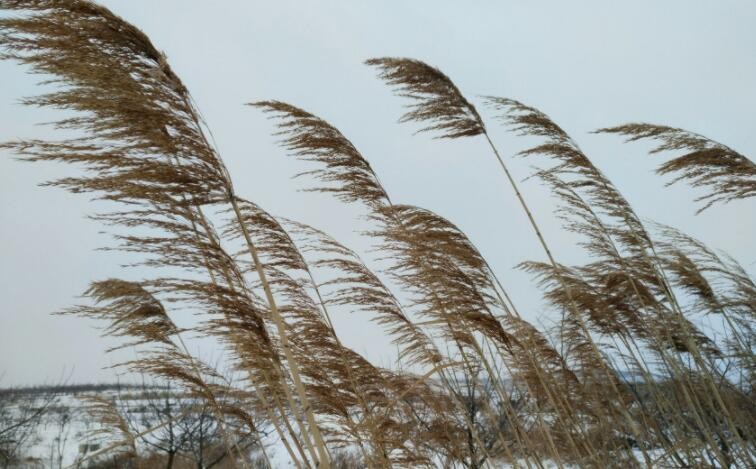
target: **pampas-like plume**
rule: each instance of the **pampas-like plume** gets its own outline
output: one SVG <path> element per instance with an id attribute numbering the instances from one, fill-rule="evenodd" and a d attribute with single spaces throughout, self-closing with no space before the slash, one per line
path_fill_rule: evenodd
<path id="1" fill-rule="evenodd" d="M 89 436 L 93 438 L 105 437 L 110 443 L 106 449 L 109 452 L 115 452 L 124 453 L 131 457 L 136 457 L 136 440 L 137 436 L 132 431 L 127 421 L 121 414 L 113 401 L 105 397 L 94 395 L 88 395 L 80 398 L 83 402 L 85 411 L 92 419 L 100 424 L 100 426 L 89 431 Z M 88 455 L 89 458 L 94 455 Z"/>
<path id="2" fill-rule="evenodd" d="M 476 109 L 460 92 L 454 83 L 440 70 L 425 63 L 414 59 L 388 57 L 368 59 L 365 64 L 377 67 L 380 71 L 379 77 L 397 88 L 397 94 L 415 101 L 409 106 L 410 110 L 400 118 L 400 122 L 418 121 L 430 123 L 426 126 L 419 131 L 438 132 L 438 138 L 455 138 L 479 135 L 485 131 L 485 127 Z"/>
<path id="3" fill-rule="evenodd" d="M 81 164 L 97 176 L 67 178 L 51 183 L 75 192 L 95 191 L 110 199 L 130 201 L 154 197 L 162 199 L 183 197 L 197 203 L 205 203 L 225 196 L 225 169 L 205 142 L 187 91 L 161 54 L 143 33 L 106 9 L 88 2 L 70 0 L 52 1 L 6 1 L 0 2 L 3 9 L 35 12 L 25 17 L 10 16 L 0 19 L 0 46 L 4 50 L 2 58 L 15 60 L 30 67 L 31 72 L 51 76 L 47 83 L 62 85 L 64 89 L 24 100 L 24 104 L 77 111 L 77 115 L 54 123 L 58 128 L 82 130 L 86 137 L 59 142 L 28 141 L 4 145 L 34 160 L 62 161 Z"/>
<path id="4" fill-rule="evenodd" d="M 539 155 L 545 156 L 556 162 L 551 168 L 538 171 L 536 175 L 550 184 L 555 189 L 560 189 L 552 184 L 555 180 L 564 187 L 585 195 L 586 202 L 616 223 L 623 229 L 616 229 L 610 233 L 615 235 L 621 246 L 636 255 L 641 256 L 648 247 L 649 239 L 644 227 L 628 202 L 605 175 L 601 172 L 583 152 L 572 138 L 546 114 L 539 110 L 512 99 L 496 97 L 487 97 L 487 101 L 494 109 L 503 113 L 497 117 L 513 132 L 519 135 L 539 136 L 545 138 L 545 142 L 520 152 L 517 156 L 528 157 Z"/>
<path id="5" fill-rule="evenodd" d="M 398 300 L 378 277 L 367 267 L 356 253 L 343 245 L 324 232 L 298 222 L 287 220 L 294 233 L 302 238 L 306 250 L 322 256 L 311 264 L 316 268 L 332 269 L 336 272 L 335 277 L 320 283 L 319 287 L 327 290 L 326 303 L 332 305 L 350 305 L 375 315 L 374 320 L 379 324 L 385 326 L 397 345 L 401 348 L 400 358 L 408 365 L 421 364 L 432 367 L 438 365 L 442 359 L 440 354 L 433 345 L 430 338 L 408 318 Z"/>
<path id="6" fill-rule="evenodd" d="M 664 240 L 660 244 L 660 257 L 671 277 L 674 285 L 684 291 L 694 300 L 689 310 L 702 314 L 722 316 L 726 325 L 725 330 L 733 336 L 725 342 L 727 347 L 736 358 L 742 361 L 744 370 L 749 370 L 750 375 L 756 368 L 756 358 L 753 351 L 754 323 L 756 319 L 756 285 L 751 277 L 739 263 L 726 254 L 719 254 L 702 242 L 670 226 L 655 224 Z"/>
<path id="7" fill-rule="evenodd" d="M 695 133 L 672 127 L 643 123 L 632 123 L 619 126 L 599 129 L 596 133 L 612 133 L 625 136 L 628 142 L 648 139 L 658 143 L 650 152 L 652 154 L 681 151 L 685 153 L 661 164 L 656 173 L 663 175 L 670 174 L 674 177 L 667 185 L 680 181 L 687 181 L 691 186 L 705 188 L 707 193 L 696 198 L 702 205 L 695 213 L 699 213 L 717 204 L 729 202 L 733 200 L 756 197 L 756 163 L 740 153 L 725 145 Z"/>
<path id="8" fill-rule="evenodd" d="M 172 345 L 171 337 L 180 331 L 170 318 L 162 304 L 139 283 L 115 279 L 110 279 L 104 281 L 94 282 L 85 293 L 85 297 L 90 297 L 96 302 L 96 306 L 80 306 L 66 310 L 63 314 L 74 314 L 95 319 L 108 321 L 109 325 L 105 330 L 105 335 L 116 337 L 126 337 L 134 339 L 110 350 L 138 345 L 152 343 L 158 343 L 166 345 Z"/>
<path id="9" fill-rule="evenodd" d="M 391 275 L 416 295 L 415 303 L 420 313 L 442 326 L 447 320 L 452 324 L 459 322 L 463 327 L 455 327 L 446 331 L 466 344 L 473 338 L 460 332 L 464 330 L 477 330 L 492 339 L 499 347 L 508 348 L 510 337 L 495 318 L 492 311 L 506 309 L 495 294 L 493 285 L 486 265 L 473 245 L 453 224 L 434 213 L 417 207 L 405 205 L 393 205 L 382 210 L 382 217 L 401 221 L 387 225 L 373 233 L 386 241 L 382 247 L 392 260 Z"/>
<path id="10" fill-rule="evenodd" d="M 319 163 L 324 167 L 300 174 L 311 175 L 329 184 L 329 186 L 315 188 L 310 190 L 321 192 L 332 192 L 340 199 L 346 202 L 360 201 L 371 206 L 379 206 L 386 203 L 386 193 L 369 164 L 349 140 L 337 129 L 318 117 L 292 105 L 277 101 L 263 101 L 250 104 L 280 120 L 278 126 L 280 130 L 277 135 L 281 136 L 281 144 L 295 156 L 304 160 Z"/>

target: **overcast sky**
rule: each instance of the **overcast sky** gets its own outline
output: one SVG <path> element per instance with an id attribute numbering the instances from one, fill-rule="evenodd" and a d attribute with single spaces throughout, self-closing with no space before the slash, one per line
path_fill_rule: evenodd
<path id="1" fill-rule="evenodd" d="M 507 159 L 527 142 L 505 133 L 478 100 L 479 94 L 511 97 L 542 109 L 571 134 L 592 159 L 617 184 L 642 217 L 677 226 L 714 247 L 728 250 L 752 272 L 756 271 L 756 201 L 738 201 L 694 216 L 693 191 L 681 185 L 664 189 L 664 179 L 652 173 L 660 159 L 648 157 L 645 144 L 623 144 L 618 137 L 589 134 L 596 128 L 637 120 L 686 128 L 722 142 L 751 157 L 756 153 L 754 114 L 756 107 L 756 1 L 582 1 L 578 2 L 328 1 L 230 1 L 216 2 L 135 0 L 101 2 L 146 32 L 192 92 L 208 122 L 239 193 L 275 214 L 313 224 L 364 253 L 372 244 L 358 233 L 366 227 L 360 207 L 342 205 L 326 195 L 298 192 L 308 181 L 289 179 L 303 167 L 276 146 L 271 122 L 243 103 L 266 98 L 287 101 L 323 117 L 342 130 L 367 157 L 395 201 L 430 208 L 458 224 L 487 257 L 523 311 L 533 320 L 548 322 L 549 317 L 528 277 L 512 268 L 522 260 L 544 258 L 493 157 L 480 138 L 440 141 L 397 122 L 403 102 L 389 91 L 362 62 L 374 56 L 406 56 L 421 59 L 444 70 L 483 112 L 494 140 Z M 119 256 L 94 250 L 111 242 L 87 216 L 97 208 L 85 199 L 36 184 L 72 171 L 55 165 L 25 165 L 0 152 L 0 385 L 113 379 L 113 372 L 103 369 L 118 359 L 103 354 L 107 345 L 92 322 L 49 314 L 75 303 L 90 281 L 111 277 L 139 278 L 150 273 L 122 270 Z M 13 63 L 0 63 L 0 140 L 45 136 L 48 130 L 35 124 L 56 118 L 52 112 L 21 108 L 17 99 L 35 92 L 35 80 Z M 344 342 L 384 366 L 393 356 L 377 328 L 363 325 L 365 317 L 336 317 L 337 328 Z M 581 259 L 570 238 L 560 235 L 547 193 L 533 180 L 522 186 L 561 262 Z M 519 180 L 528 176 L 530 162 L 510 162 Z"/>

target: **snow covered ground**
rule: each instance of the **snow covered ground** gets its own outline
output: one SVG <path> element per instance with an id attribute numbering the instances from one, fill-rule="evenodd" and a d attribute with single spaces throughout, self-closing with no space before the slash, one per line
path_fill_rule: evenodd
<path id="1" fill-rule="evenodd" d="M 72 465 L 86 456 L 109 446 L 115 441 L 113 437 L 92 434 L 93 430 L 102 428 L 101 424 L 86 411 L 84 397 L 94 395 L 107 399 L 119 399 L 122 406 L 124 394 L 114 390 L 104 390 L 91 392 L 59 393 L 49 405 L 41 420 L 34 428 L 34 434 L 23 447 L 21 452 L 25 457 L 24 467 L 62 468 Z M 151 410 L 147 402 L 137 393 L 128 397 L 127 405 L 132 418 L 132 423 L 137 423 L 137 429 L 140 421 L 157 421 L 158 417 L 150 414 Z M 35 408 L 46 404 L 43 396 L 30 395 L 19 400 L 11 410 L 18 415 L 21 411 L 19 405 Z M 279 454 L 272 441 L 271 454 Z M 137 450 L 143 450 L 138 443 Z M 283 464 L 279 467 L 287 467 Z"/>
<path id="2" fill-rule="evenodd" d="M 20 452 L 29 459 L 28 464 L 33 467 L 32 461 L 40 464 L 44 467 L 64 467 L 73 463 L 79 455 L 80 449 L 84 451 L 88 448 L 82 445 L 95 445 L 99 443 L 86 436 L 93 427 L 93 421 L 86 417 L 81 407 L 82 403 L 74 394 L 61 394 L 51 403 L 40 421 L 34 428 L 34 433 L 29 439 Z M 31 395 L 16 404 L 16 408 L 10 411 L 20 413 L 19 405 L 35 407 L 44 405 L 45 397 Z"/>
<path id="3" fill-rule="evenodd" d="M 123 399 L 123 393 L 115 390 L 98 391 L 58 394 L 35 429 L 35 434 L 23 449 L 26 461 L 21 467 L 30 468 L 63 468 L 73 465 L 88 455 L 107 447 L 113 443 L 115 439 L 99 436 L 92 436 L 92 430 L 100 428 L 100 424 L 87 413 L 83 397 L 94 394 L 105 399 Z M 284 468 L 295 467 L 291 461 L 285 448 L 273 432 L 267 432 L 268 436 L 264 438 L 265 451 L 274 468 Z M 128 398 L 128 407 L 135 412 L 150 413 L 149 406 L 135 393 Z M 22 405 L 36 407 L 44 404 L 44 397 L 30 395 L 20 401 Z M 144 415 L 133 420 L 138 421 L 144 416 L 153 421 L 157 420 L 156 416 Z M 144 449 L 138 445 L 138 450 Z"/>
<path id="4" fill-rule="evenodd" d="M 95 392 L 73 393 L 60 393 L 50 406 L 36 429 L 36 434 L 24 451 L 29 459 L 22 467 L 29 468 L 61 468 L 73 465 L 89 454 L 107 447 L 114 442 L 113 438 L 92 437 L 92 431 L 101 425 L 86 412 L 82 397 L 94 394 L 102 398 L 124 400 L 124 393 L 113 390 L 100 390 Z M 291 461 L 285 448 L 278 439 L 274 432 L 270 431 L 264 441 L 265 451 L 273 467 L 285 469 L 295 466 Z M 127 397 L 129 412 L 142 412 L 133 421 L 142 421 L 144 417 L 152 421 L 158 421 L 156 415 L 149 415 L 150 407 L 137 391 Z M 44 401 L 42 397 L 30 398 L 23 401 L 27 405 L 39 405 Z M 516 467 L 510 464 L 492 463 L 491 467 L 500 468 Z M 550 464 L 540 461 L 547 468 L 557 468 L 557 464 Z M 518 467 L 530 467 L 526 461 L 520 461 Z M 143 451 L 146 447 L 138 445 L 138 450 Z M 643 461 L 641 455 L 637 454 L 638 461 Z"/>

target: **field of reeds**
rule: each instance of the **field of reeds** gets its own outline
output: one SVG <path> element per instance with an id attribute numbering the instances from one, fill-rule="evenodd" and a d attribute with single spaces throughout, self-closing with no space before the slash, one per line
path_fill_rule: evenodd
<path id="1" fill-rule="evenodd" d="M 68 111 L 53 127 L 77 136 L 64 139 L 10 141 L 1 145 L 24 161 L 72 164 L 81 170 L 76 175 L 48 182 L 50 186 L 111 203 L 112 210 L 93 217 L 114 234 L 114 248 L 140 257 L 136 267 L 155 274 L 138 282 L 112 278 L 94 281 L 84 295 L 90 300 L 60 313 L 101 320 L 107 334 L 139 349 L 138 357 L 121 365 L 127 371 L 169 382 L 210 409 L 238 468 L 250 466 L 238 442 L 258 439 L 263 426 L 274 431 L 294 468 L 337 468 L 344 448 L 353 452 L 358 467 L 755 467 L 756 409 L 754 402 L 756 284 L 738 261 L 673 227 L 646 223 L 580 146 L 550 116 L 521 102 L 498 96 L 481 97 L 482 111 L 440 70 L 413 58 L 372 58 L 365 62 L 390 89 L 407 101 L 401 121 L 422 125 L 417 138 L 479 139 L 500 167 L 502 184 L 510 186 L 543 252 L 540 259 L 520 264 L 549 304 L 554 327 L 530 323 L 480 251 L 454 223 L 429 210 L 392 199 L 359 149 L 332 124 L 292 104 L 276 101 L 248 103 L 271 118 L 272 131 L 291 156 L 304 162 L 298 184 L 370 210 L 369 230 L 384 266 L 375 270 L 359 254 L 316 227 L 279 217 L 238 193 L 189 90 L 145 34 L 100 5 L 80 0 L 1 0 L 0 55 L 42 76 L 55 90 L 22 100 L 26 105 Z M 682 129 L 644 123 L 630 123 L 595 131 L 618 136 L 617 142 L 652 141 L 661 180 L 700 188 L 702 196 L 690 202 L 694 210 L 715 211 L 724 203 L 756 196 L 756 163 L 728 146 Z M 512 157 L 533 160 L 535 178 L 551 191 L 564 232 L 581 239 L 575 247 L 590 261 L 567 266 L 543 234 L 538 221 L 551 213 L 535 213 L 508 166 Z M 359 312 L 374 333 L 389 336 L 399 350 L 400 363 L 391 368 L 376 365 L 343 344 L 331 321 L 334 309 Z M 134 435 L 108 399 L 90 402 L 114 441 L 97 453 L 121 453 L 120 464 L 139 466 Z M 184 339 L 199 336 L 215 341 L 228 358 L 221 368 L 191 354 Z M 512 156 L 493 144 L 488 130 L 498 125 L 533 142 L 533 146 Z M 179 328 L 171 317 L 177 311 L 192 311 L 200 320 L 194 328 Z"/>

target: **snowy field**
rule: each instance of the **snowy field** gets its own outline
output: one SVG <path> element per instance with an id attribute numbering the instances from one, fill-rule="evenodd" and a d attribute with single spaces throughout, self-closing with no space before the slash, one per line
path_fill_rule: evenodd
<path id="1" fill-rule="evenodd" d="M 112 436 L 92 434 L 103 425 L 87 412 L 85 397 L 95 395 L 101 398 L 118 401 L 121 409 L 125 409 L 130 422 L 137 431 L 144 431 L 146 422 L 157 422 L 160 418 L 156 413 L 154 407 L 155 403 L 143 398 L 140 392 L 106 390 L 94 392 L 60 393 L 49 403 L 43 416 L 34 427 L 33 432 L 19 452 L 24 455 L 24 463 L 17 467 L 30 468 L 61 468 L 73 466 L 86 467 L 88 462 L 98 458 L 86 459 L 97 452 L 112 446 L 116 439 Z M 266 452 L 273 466 L 282 468 L 291 467 L 284 447 L 272 436 L 265 439 Z M 34 409 L 44 406 L 47 402 L 44 397 L 30 395 L 13 404 L 8 410 L 14 418 L 20 415 L 23 411 L 19 406 Z M 141 452 L 148 450 L 148 446 L 138 440 L 136 449 Z"/>
<path id="2" fill-rule="evenodd" d="M 142 390 L 120 390 L 107 389 L 95 391 L 58 393 L 53 402 L 48 403 L 47 410 L 35 429 L 34 435 L 29 439 L 22 452 L 26 456 L 24 462 L 16 468 L 33 469 L 44 468 L 87 467 L 89 463 L 98 460 L 93 454 L 113 453 L 105 450 L 115 442 L 115 438 L 92 433 L 103 426 L 87 412 L 85 398 L 93 395 L 118 402 L 119 410 L 124 411 L 133 429 L 140 431 L 153 426 L 155 422 L 164 421 L 163 416 L 158 415 L 155 398 L 149 399 Z M 285 448 L 278 439 L 273 431 L 266 431 L 267 435 L 264 439 L 265 453 L 273 468 L 283 468 L 296 467 L 291 461 Z M 29 409 L 45 405 L 45 397 L 31 395 L 18 401 Z M 533 462 L 519 461 L 517 465 L 501 463 L 492 463 L 490 467 L 498 468 L 521 467 L 533 467 Z M 137 441 L 137 451 L 144 455 L 151 448 L 143 442 Z M 261 456 L 259 449 L 249 449 L 251 457 Z M 560 466 L 541 461 L 542 466 L 549 469 Z M 18 415 L 22 410 L 17 407 L 9 409 Z M 180 404 L 175 401 L 175 412 L 179 413 Z M 639 452 L 635 457 L 640 461 L 644 460 Z"/>

